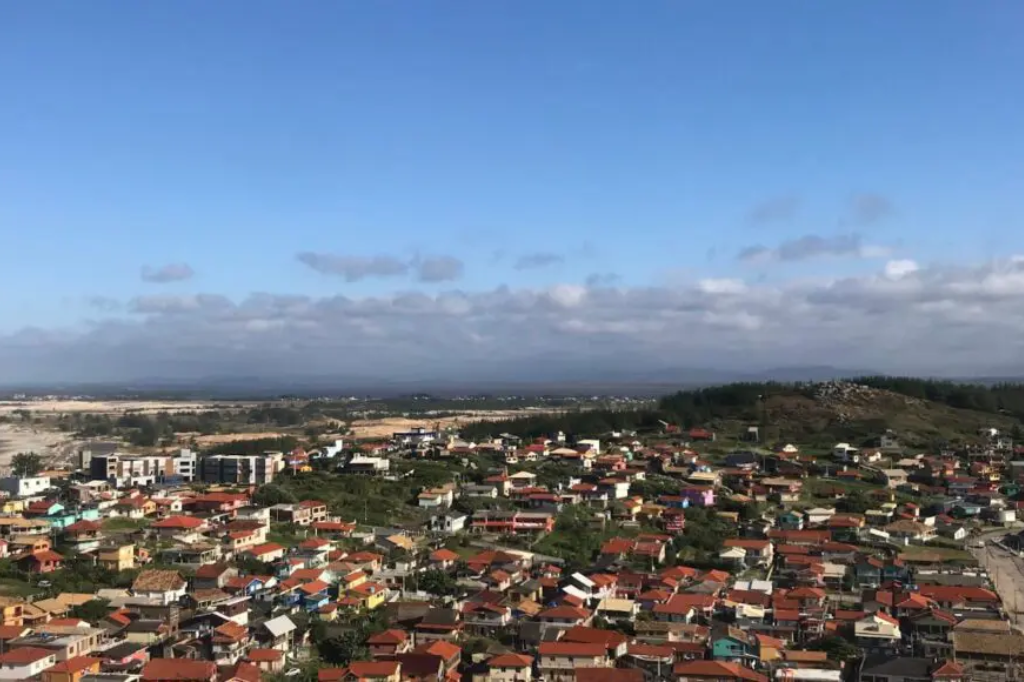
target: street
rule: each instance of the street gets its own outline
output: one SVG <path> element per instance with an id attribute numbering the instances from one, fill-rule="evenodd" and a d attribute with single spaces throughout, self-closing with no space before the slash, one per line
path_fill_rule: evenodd
<path id="1" fill-rule="evenodd" d="M 1002 601 L 1011 622 L 1018 627 L 1024 627 L 1024 614 L 1017 612 L 1024 609 L 1024 560 L 1015 554 L 986 541 L 985 548 L 975 548 L 971 550 L 981 566 L 988 572 Z M 992 538 L 997 541 L 1002 538 Z"/>

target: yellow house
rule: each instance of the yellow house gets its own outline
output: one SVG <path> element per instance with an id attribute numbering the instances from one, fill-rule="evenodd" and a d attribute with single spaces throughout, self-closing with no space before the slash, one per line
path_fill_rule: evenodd
<path id="1" fill-rule="evenodd" d="M 19 514 L 25 510 L 26 504 L 26 500 L 5 500 L 0 508 L 0 512 L 7 514 Z"/>
<path id="2" fill-rule="evenodd" d="M 344 576 L 341 581 L 343 583 L 342 588 L 344 590 L 350 590 L 364 584 L 368 581 L 368 576 L 363 570 L 356 570 Z"/>
<path id="3" fill-rule="evenodd" d="M 5 596 L 0 596 L 0 618 L 3 618 L 0 622 L 3 626 L 23 626 L 23 617 L 24 601 L 17 598 Z"/>
<path id="4" fill-rule="evenodd" d="M 357 602 L 360 607 L 366 610 L 373 610 L 384 604 L 387 596 L 387 588 L 382 584 L 374 582 L 364 582 L 348 590 L 348 596 Z"/>
<path id="5" fill-rule="evenodd" d="M 116 572 L 135 568 L 135 544 L 126 544 L 115 548 L 101 550 L 98 554 L 98 561 L 99 565 L 108 570 Z"/>

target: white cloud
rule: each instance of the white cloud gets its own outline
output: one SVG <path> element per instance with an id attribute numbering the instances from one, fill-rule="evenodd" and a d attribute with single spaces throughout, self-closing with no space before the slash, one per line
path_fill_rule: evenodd
<path id="1" fill-rule="evenodd" d="M 892 260 L 886 263 L 884 270 L 885 276 L 891 279 L 899 279 L 918 271 L 921 267 L 913 260 L 904 259 L 902 260 Z"/>
<path id="2" fill-rule="evenodd" d="M 484 291 L 410 292 L 378 297 L 312 297 L 258 293 L 237 301 L 215 294 L 137 297 L 110 307 L 116 316 L 90 320 L 68 329 L 26 329 L 0 338 L 0 374 L 8 381 L 126 380 L 153 376 L 194 377 L 237 374 L 267 376 L 339 376 L 373 381 L 409 378 L 536 379 L 568 373 L 598 379 L 605 373 L 655 372 L 667 367 L 754 369 L 791 365 L 828 364 L 885 371 L 945 374 L 989 373 L 995 368 L 1024 368 L 1024 258 L 1009 259 L 976 265 L 921 265 L 908 260 L 889 260 L 873 274 L 826 281 L 745 282 L 727 277 L 654 287 L 612 287 L 564 284 L 544 289 L 498 288 Z"/>

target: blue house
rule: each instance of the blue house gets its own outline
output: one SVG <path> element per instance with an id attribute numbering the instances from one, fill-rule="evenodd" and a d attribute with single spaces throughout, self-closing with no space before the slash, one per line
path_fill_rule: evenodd
<path id="1" fill-rule="evenodd" d="M 306 611 L 315 611 L 329 603 L 329 585 L 321 581 L 317 580 L 299 586 L 298 591 L 300 595 L 301 604 Z"/>
<path id="2" fill-rule="evenodd" d="M 756 641 L 744 631 L 737 628 L 722 624 L 713 629 L 711 640 L 712 656 L 714 660 L 719 661 L 746 664 L 758 656 Z"/>

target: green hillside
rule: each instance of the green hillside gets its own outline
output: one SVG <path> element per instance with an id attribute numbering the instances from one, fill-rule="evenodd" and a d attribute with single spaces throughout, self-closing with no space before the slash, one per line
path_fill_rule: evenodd
<path id="1" fill-rule="evenodd" d="M 1021 421 L 1024 416 L 1024 385 L 1006 384 L 987 386 L 906 378 L 870 377 L 848 381 L 807 384 L 739 383 L 679 392 L 663 397 L 654 408 L 631 410 L 582 410 L 558 414 L 536 415 L 505 421 L 475 423 L 464 428 L 465 437 L 476 438 L 507 432 L 529 437 L 547 435 L 560 431 L 579 436 L 600 434 L 625 429 L 651 434 L 662 431 L 661 420 L 688 429 L 702 426 L 716 431 L 725 443 L 738 438 L 750 426 L 759 426 L 763 442 L 790 441 L 825 447 L 842 440 L 864 446 L 887 430 L 894 430 L 905 445 L 918 448 L 935 447 L 943 443 L 980 443 L 979 429 L 992 428 L 1021 437 Z"/>

